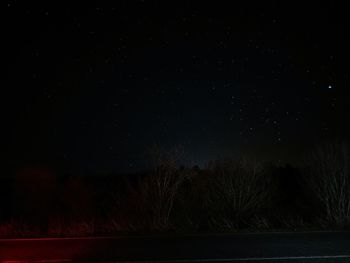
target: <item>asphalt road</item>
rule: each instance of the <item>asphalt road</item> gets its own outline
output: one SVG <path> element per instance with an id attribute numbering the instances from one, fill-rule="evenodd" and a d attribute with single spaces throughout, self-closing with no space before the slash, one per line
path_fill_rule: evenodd
<path id="1" fill-rule="evenodd" d="M 102 262 L 132 262 L 136 261 L 147 262 L 272 262 L 313 262 L 328 262 L 350 262 L 350 232 L 310 232 L 306 233 L 275 233 L 253 234 L 214 235 L 196 236 L 148 237 L 78 238 L 46 239 L 22 239 L 0 240 L 0 262 Z"/>

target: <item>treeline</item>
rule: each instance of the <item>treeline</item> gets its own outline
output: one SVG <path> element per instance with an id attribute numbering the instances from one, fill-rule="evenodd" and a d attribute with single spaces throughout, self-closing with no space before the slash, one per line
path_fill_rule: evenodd
<path id="1" fill-rule="evenodd" d="M 154 168 L 150 171 L 127 176 L 56 176 L 48 169 L 24 169 L 13 178 L 1 181 L 0 220 L 0 237 L 25 236 L 70 236 L 103 235 L 164 232 L 177 232 L 192 233 L 246 231 L 344 229 L 350 228 L 350 147 L 345 143 L 329 143 L 320 147 L 307 157 L 302 164 L 295 166 L 287 165 L 281 166 L 270 163 L 261 163 L 243 158 L 218 160 L 210 163 L 204 168 L 178 166 L 178 154 L 161 152 L 156 155 Z"/>

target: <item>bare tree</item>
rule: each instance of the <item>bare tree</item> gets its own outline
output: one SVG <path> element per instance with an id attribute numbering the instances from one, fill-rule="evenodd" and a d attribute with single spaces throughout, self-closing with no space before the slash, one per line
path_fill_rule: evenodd
<path id="1" fill-rule="evenodd" d="M 254 214 L 262 209 L 268 203 L 270 195 L 268 178 L 264 174 L 262 165 L 255 161 L 250 161 L 246 159 L 242 159 L 238 160 L 227 160 L 214 163 L 211 168 L 212 174 L 212 183 L 209 185 L 210 189 L 207 201 L 208 208 L 211 213 L 211 219 L 216 226 L 232 229 L 235 229 L 239 227 L 238 225 L 251 218 Z"/>
<path id="2" fill-rule="evenodd" d="M 180 186 L 184 180 L 184 175 L 179 168 L 179 161 L 183 156 L 183 149 L 178 147 L 166 152 L 158 147 L 155 147 L 152 152 L 154 160 L 154 169 L 151 174 L 142 179 L 138 187 L 138 194 L 140 203 L 144 206 L 141 210 L 147 210 L 146 212 L 150 217 L 150 223 L 152 228 L 159 229 L 168 229 L 171 223 L 170 220 L 173 209 L 174 202 Z"/>
<path id="3" fill-rule="evenodd" d="M 349 226 L 350 222 L 350 172 L 349 168 L 350 162 L 350 157 L 349 146 L 343 142 L 335 142 L 323 145 L 313 152 L 311 158 L 309 158 L 306 171 L 306 180 L 307 178 L 309 188 L 321 206 L 325 214 L 323 221 L 329 224 L 341 227 Z"/>

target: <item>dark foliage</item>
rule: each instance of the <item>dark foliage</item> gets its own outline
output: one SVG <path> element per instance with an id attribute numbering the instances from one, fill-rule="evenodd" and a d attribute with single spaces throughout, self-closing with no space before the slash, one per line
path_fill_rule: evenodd
<path id="1" fill-rule="evenodd" d="M 213 162 L 204 169 L 198 167 L 188 168 L 178 165 L 175 159 L 168 157 L 160 160 L 152 171 L 130 175 L 113 175 L 87 176 L 59 175 L 46 168 L 28 168 L 18 171 L 15 177 L 2 177 L 0 187 L 0 236 L 50 235 L 61 236 L 114 234 L 119 233 L 179 232 L 238 231 L 324 229 L 348 228 L 350 220 L 349 169 L 349 153 L 347 144 L 333 144 L 318 148 L 302 166 L 263 164 L 242 159 L 234 160 L 230 159 Z"/>

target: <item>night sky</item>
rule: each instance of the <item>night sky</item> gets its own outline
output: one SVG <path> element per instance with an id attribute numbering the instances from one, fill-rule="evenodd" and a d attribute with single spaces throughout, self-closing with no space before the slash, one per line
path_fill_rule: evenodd
<path id="1" fill-rule="evenodd" d="M 167 1 L 116 1 L 114 6 L 35 5 L 17 1 L 7 1 L 2 50 L 6 65 L 5 82 L 2 86 L 2 123 L 5 163 L 10 170 L 29 165 L 45 165 L 60 169 L 76 169 L 90 171 L 120 171 L 141 169 L 147 166 L 149 149 L 154 145 L 169 149 L 175 146 L 182 146 L 191 164 L 202 165 L 209 160 L 222 156 L 246 155 L 259 159 L 281 162 L 294 162 L 306 151 L 323 141 L 349 138 L 350 130 L 348 111 L 350 113 L 349 94 L 349 33 L 347 8 L 329 0 L 327 4 L 292 5 L 292 1 L 277 4 L 269 3 L 223 6 L 216 2 L 196 4 L 187 1 L 171 4 Z"/>

